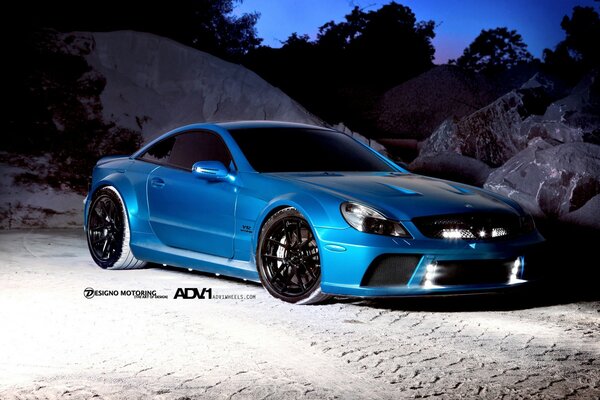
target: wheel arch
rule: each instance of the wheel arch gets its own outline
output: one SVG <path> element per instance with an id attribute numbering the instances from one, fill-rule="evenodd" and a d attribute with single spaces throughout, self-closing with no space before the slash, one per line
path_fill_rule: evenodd
<path id="1" fill-rule="evenodd" d="M 257 221 L 257 225 L 258 229 L 255 229 L 252 242 L 252 257 L 255 258 L 258 250 L 259 240 L 263 227 L 270 217 L 279 211 L 290 207 L 295 208 L 307 221 L 317 240 L 317 244 L 319 247 L 319 239 L 315 227 L 322 226 L 328 219 L 326 211 L 319 201 L 312 196 L 302 193 L 295 193 L 280 196 L 272 200 L 262 211 Z"/>
<path id="2" fill-rule="evenodd" d="M 87 198 L 84 217 L 84 226 L 87 230 L 87 223 L 90 205 L 94 195 L 100 190 L 107 187 L 112 187 L 118 194 L 120 196 L 127 216 L 130 232 L 134 232 L 138 224 L 137 214 L 138 206 L 138 200 L 131 182 L 121 173 L 114 173 L 106 176 L 94 184 Z"/>

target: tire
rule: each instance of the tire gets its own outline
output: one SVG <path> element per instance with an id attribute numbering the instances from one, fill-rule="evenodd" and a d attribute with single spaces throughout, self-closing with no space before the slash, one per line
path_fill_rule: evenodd
<path id="1" fill-rule="evenodd" d="M 262 284 L 271 295 L 286 302 L 297 304 L 313 304 L 325 301 L 331 296 L 321 293 L 321 270 L 319 250 L 316 239 L 307 221 L 295 208 L 290 207 L 281 210 L 272 215 L 264 224 L 260 233 L 256 259 L 257 267 Z"/>
<path id="2" fill-rule="evenodd" d="M 116 188 L 108 186 L 100 189 L 94 193 L 88 214 L 86 234 L 89 251 L 96 264 L 102 268 L 111 270 L 130 269 L 137 269 L 145 266 L 146 262 L 136 259 L 130 248 L 130 232 L 128 216 L 122 199 Z"/>

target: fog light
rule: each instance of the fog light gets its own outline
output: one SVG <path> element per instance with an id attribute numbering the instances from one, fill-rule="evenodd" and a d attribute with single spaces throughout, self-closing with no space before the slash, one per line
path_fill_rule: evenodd
<path id="1" fill-rule="evenodd" d="M 434 287 L 434 281 L 435 277 L 436 265 L 435 263 L 429 263 L 425 268 L 426 273 L 425 274 L 424 278 L 423 285 L 425 288 L 429 288 Z"/>
<path id="2" fill-rule="evenodd" d="M 192 268 L 188 268 L 188 271 L 191 272 L 193 271 Z"/>
<path id="3" fill-rule="evenodd" d="M 523 281 L 517 277 L 521 271 L 522 263 L 521 257 L 518 257 L 514 262 L 512 267 L 510 276 L 509 280 L 509 284 L 512 284 L 517 283 Z"/>

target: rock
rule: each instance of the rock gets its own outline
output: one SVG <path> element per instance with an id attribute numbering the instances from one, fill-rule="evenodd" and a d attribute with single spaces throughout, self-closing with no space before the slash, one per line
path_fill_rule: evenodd
<path id="1" fill-rule="evenodd" d="M 554 146 L 541 138 L 535 138 L 526 149 L 514 156 L 501 167 L 491 173 L 484 187 L 505 195 L 517 201 L 534 215 L 555 218 L 559 218 L 578 210 L 600 193 L 600 146 L 588 143 L 567 143 Z"/>
<path id="2" fill-rule="evenodd" d="M 480 160 L 493 167 L 499 166 L 526 146 L 526 139 L 520 134 L 522 118 L 526 112 L 522 97 L 518 92 L 512 91 L 485 107 L 459 121 L 451 120 L 444 121 L 426 141 L 420 155 L 430 155 L 450 151 Z"/>
<path id="3" fill-rule="evenodd" d="M 386 92 L 375 106 L 376 123 L 377 129 L 383 132 L 381 137 L 392 138 L 404 138 L 423 139 L 429 136 L 438 125 L 448 118 L 460 118 L 478 110 L 505 92 L 482 75 L 470 73 L 456 66 L 444 65 L 434 68 Z"/>
<path id="4" fill-rule="evenodd" d="M 569 126 L 562 122 L 545 120 L 543 116 L 534 115 L 528 117 L 522 122 L 521 129 L 521 135 L 528 141 L 534 138 L 538 137 L 559 143 L 578 142 L 584 141 L 584 131 L 580 128 Z"/>
<path id="5" fill-rule="evenodd" d="M 593 74 L 584 79 L 565 99 L 552 102 L 556 97 L 564 94 L 566 90 L 563 84 L 548 76 L 538 73 L 518 89 L 504 95 L 485 107 L 461 119 L 446 119 L 424 143 L 421 155 L 431 155 L 446 151 L 454 152 L 480 160 L 493 167 L 497 167 L 525 148 L 528 142 L 534 138 L 539 137 L 555 144 L 586 141 L 596 143 L 600 129 L 600 102 L 598 94 L 598 83 Z"/>
<path id="6" fill-rule="evenodd" d="M 544 120 L 561 122 L 569 126 L 580 128 L 586 134 L 600 130 L 600 80 L 598 74 L 598 70 L 587 75 L 571 92 L 568 96 L 554 102 L 548 106 L 544 115 Z"/>
<path id="7" fill-rule="evenodd" d="M 442 65 L 433 68 L 426 72 L 387 91 L 379 100 L 373 109 L 377 118 L 375 122 L 379 137 L 391 139 L 404 138 L 424 140 L 446 119 L 460 119 L 484 107 L 502 95 L 523 85 L 536 71 L 536 66 L 518 66 L 495 76 L 475 74 L 453 65 Z M 534 87 L 533 81 L 529 86 Z"/>
<path id="8" fill-rule="evenodd" d="M 147 140 L 176 127 L 194 122 L 240 120 L 281 120 L 321 125 L 322 122 L 277 88 L 271 85 L 250 70 L 165 38 L 146 33 L 127 31 L 88 33 L 76 34 L 92 41 L 91 49 L 86 56 L 88 63 L 106 78 L 106 86 L 101 95 L 104 118 L 120 126 L 141 131 Z"/>
<path id="9" fill-rule="evenodd" d="M 18 167 L 0 162 L 0 218 L 0 229 L 39 228 L 51 227 L 56 228 L 79 227 L 83 224 L 83 195 L 75 192 L 67 187 L 53 188 L 48 185 L 27 181 L 28 174 L 38 174 L 48 162 L 42 157 L 27 160 L 24 166 Z"/>
<path id="10" fill-rule="evenodd" d="M 478 160 L 458 154 L 450 152 L 446 152 L 428 156 L 421 156 L 415 159 L 409 166 L 409 170 L 416 173 L 460 182 L 481 187 L 485 182 L 487 178 L 493 170 L 486 164 Z"/>
<path id="11" fill-rule="evenodd" d="M 575 225 L 600 230 L 600 195 L 595 195 L 580 208 L 561 217 L 561 221 Z"/>
<path id="12" fill-rule="evenodd" d="M 555 76 L 550 76 L 542 72 L 537 72 L 519 88 L 522 90 L 541 90 L 549 97 L 556 99 L 561 98 L 569 94 L 569 87 Z"/>

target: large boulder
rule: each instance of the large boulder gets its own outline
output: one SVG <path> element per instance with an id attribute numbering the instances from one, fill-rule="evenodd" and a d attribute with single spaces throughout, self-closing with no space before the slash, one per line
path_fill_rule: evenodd
<path id="1" fill-rule="evenodd" d="M 584 132 L 582 128 L 570 126 L 563 122 L 559 121 L 547 120 L 542 116 L 536 115 L 532 115 L 523 120 L 521 125 L 520 132 L 522 138 L 528 142 L 535 138 L 542 138 L 552 142 L 560 143 L 577 142 L 584 141 Z"/>
<path id="2" fill-rule="evenodd" d="M 600 86 L 599 71 L 594 71 L 583 78 L 571 91 L 569 95 L 554 102 L 547 107 L 543 117 L 547 121 L 552 121 L 561 122 L 571 127 L 577 127 L 583 131 L 584 135 L 600 131 Z"/>
<path id="3" fill-rule="evenodd" d="M 91 50 L 86 56 L 87 62 L 106 78 L 106 85 L 101 95 L 104 118 L 120 126 L 141 131 L 146 139 L 150 139 L 175 127 L 190 123 L 202 121 L 255 120 L 280 120 L 323 125 L 322 121 L 308 112 L 283 92 L 242 66 L 228 62 L 201 51 L 191 48 L 169 39 L 146 33 L 127 31 L 79 34 L 81 40 L 91 42 Z"/>
<path id="4" fill-rule="evenodd" d="M 379 137 L 425 140 L 446 119 L 460 119 L 484 107 L 502 95 L 520 86 L 536 73 L 537 67 L 533 65 L 520 66 L 493 76 L 473 73 L 454 65 L 442 65 L 433 68 L 416 77 L 389 90 L 382 96 L 374 107 L 375 122 Z M 532 88 L 543 84 L 541 78 L 529 84 Z"/>
<path id="5" fill-rule="evenodd" d="M 434 155 L 417 157 L 408 167 L 410 171 L 420 174 L 432 176 L 482 187 L 493 169 L 481 161 L 452 152 L 444 152 Z"/>
<path id="6" fill-rule="evenodd" d="M 448 65 L 434 67 L 428 71 L 391 89 L 384 94 L 375 106 L 376 124 L 383 137 L 392 138 L 411 138 L 421 140 L 429 136 L 440 123 L 448 118 L 461 118 L 485 106 L 502 94 L 503 89 L 499 88 L 483 75 L 470 73 L 459 67 Z"/>
<path id="7" fill-rule="evenodd" d="M 561 83 L 541 74 L 537 74 L 519 88 L 502 96 L 487 106 L 461 119 L 448 119 L 441 124 L 425 142 L 420 155 L 432 155 L 446 151 L 451 151 L 480 160 L 493 167 L 498 167 L 527 146 L 533 138 L 541 138 L 555 144 L 588 141 L 600 133 L 600 99 L 596 74 L 590 74 L 565 97 L 559 100 L 554 100 L 558 96 L 564 95 L 567 91 Z"/>
<path id="8" fill-rule="evenodd" d="M 487 106 L 458 121 L 449 119 L 443 122 L 425 142 L 421 151 L 420 155 L 430 155 L 450 151 L 480 160 L 493 167 L 500 166 L 515 154 L 524 148 L 526 144 L 525 138 L 520 134 L 522 121 L 527 112 L 522 95 L 515 91 L 511 91 Z"/>
<path id="9" fill-rule="evenodd" d="M 512 198 L 517 201 L 533 214 L 540 217 L 580 219 L 580 214 L 589 215 L 595 203 L 587 204 L 600 193 L 600 146 L 594 144 L 580 142 L 560 144 L 555 146 L 540 138 L 535 138 L 527 148 L 513 157 L 502 166 L 491 173 L 484 187 Z M 600 219 L 587 222 L 600 229 Z"/>

